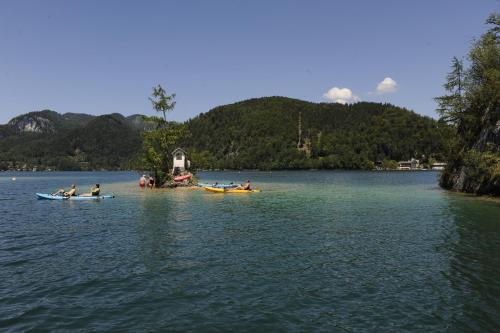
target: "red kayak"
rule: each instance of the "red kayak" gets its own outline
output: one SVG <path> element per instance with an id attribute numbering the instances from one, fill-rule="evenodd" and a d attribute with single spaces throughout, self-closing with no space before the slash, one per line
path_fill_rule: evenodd
<path id="1" fill-rule="evenodd" d="M 192 177 L 192 175 L 190 174 L 187 175 L 179 176 L 174 177 L 174 181 L 177 182 L 181 182 L 185 180 L 193 178 Z"/>

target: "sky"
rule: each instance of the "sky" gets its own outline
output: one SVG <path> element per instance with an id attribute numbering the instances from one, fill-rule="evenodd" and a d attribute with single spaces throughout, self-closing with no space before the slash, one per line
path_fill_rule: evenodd
<path id="1" fill-rule="evenodd" d="M 256 1 L 100 1 L 48 0 L 42 1 L 0 0 L 0 125 L 17 115 L 36 110 L 49 109 L 62 113 L 70 112 L 96 114 L 117 113 L 154 115 L 149 99 L 154 85 L 161 84 L 169 93 L 176 92 L 177 108 L 168 116 L 172 120 L 183 121 L 217 106 L 261 96 L 285 96 L 315 102 L 350 103 L 358 101 L 389 102 L 412 110 L 420 114 L 436 117 L 434 97 L 443 94 L 443 84 L 453 56 L 465 56 L 474 38 L 479 37 L 486 29 L 484 22 L 490 13 L 500 10 L 500 2 L 496 0 L 345 1 Z"/>

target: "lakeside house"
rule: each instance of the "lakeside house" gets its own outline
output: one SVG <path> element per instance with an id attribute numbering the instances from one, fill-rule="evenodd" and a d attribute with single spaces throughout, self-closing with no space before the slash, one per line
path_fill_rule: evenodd
<path id="1" fill-rule="evenodd" d="M 444 170 L 446 165 L 446 163 L 440 162 L 436 162 L 432 164 L 431 167 L 432 170 Z"/>
<path id="2" fill-rule="evenodd" d="M 412 158 L 411 160 L 405 161 L 399 161 L 398 164 L 398 170 L 415 170 L 420 169 L 420 161 L 416 159 Z"/>
<path id="3" fill-rule="evenodd" d="M 187 158 L 187 153 L 181 148 L 177 148 L 172 152 L 173 160 L 173 167 L 172 172 L 174 175 L 179 174 L 187 170 L 190 166 L 190 162 Z"/>

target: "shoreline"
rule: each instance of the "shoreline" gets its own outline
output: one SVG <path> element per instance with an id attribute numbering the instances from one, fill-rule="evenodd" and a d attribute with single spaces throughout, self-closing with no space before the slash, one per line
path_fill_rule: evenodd
<path id="1" fill-rule="evenodd" d="M 362 171 L 367 172 L 369 171 L 378 172 L 440 172 L 444 170 L 424 169 L 403 170 L 397 169 L 385 169 L 381 170 L 377 169 L 331 169 L 273 169 L 269 170 L 259 169 L 205 169 L 193 170 L 196 172 L 264 172 L 297 171 Z M 0 170 L 0 173 L 44 173 L 67 172 L 130 172 L 143 173 L 143 171 L 133 170 L 38 170 L 34 171 L 30 170 Z"/>

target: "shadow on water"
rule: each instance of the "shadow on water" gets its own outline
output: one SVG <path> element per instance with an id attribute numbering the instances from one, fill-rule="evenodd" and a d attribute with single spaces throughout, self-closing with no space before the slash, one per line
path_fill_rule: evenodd
<path id="1" fill-rule="evenodd" d="M 446 229 L 443 244 L 438 248 L 448 257 L 448 264 L 442 273 L 448 282 L 453 294 L 448 305 L 454 312 L 449 319 L 449 332 L 500 332 L 500 258 L 499 254 L 500 246 L 500 208 L 498 203 L 484 201 L 480 199 L 448 194 L 450 221 L 442 226 Z"/>
<path id="2" fill-rule="evenodd" d="M 141 257 L 144 264 L 152 271 L 161 270 L 166 267 L 170 268 L 174 266 L 179 254 L 178 250 L 182 247 L 177 245 L 190 236 L 185 224 L 191 220 L 190 212 L 185 206 L 186 199 L 183 200 L 179 191 L 173 199 L 172 193 L 159 191 L 146 194 L 138 198 L 138 203 L 136 215 L 136 222 L 135 226 L 140 243 L 137 250 Z"/>

